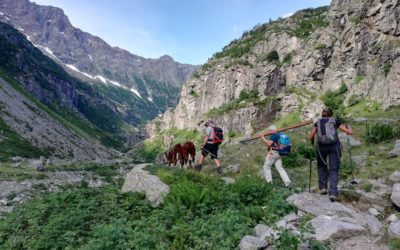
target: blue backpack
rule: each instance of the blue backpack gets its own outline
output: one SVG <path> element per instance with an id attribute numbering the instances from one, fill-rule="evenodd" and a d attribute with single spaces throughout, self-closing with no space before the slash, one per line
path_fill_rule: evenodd
<path id="1" fill-rule="evenodd" d="M 279 132 L 279 139 L 280 145 L 278 149 L 275 150 L 281 155 L 286 155 L 286 156 L 290 153 L 291 149 L 291 142 L 290 137 L 286 134 L 282 133 L 284 132 Z"/>

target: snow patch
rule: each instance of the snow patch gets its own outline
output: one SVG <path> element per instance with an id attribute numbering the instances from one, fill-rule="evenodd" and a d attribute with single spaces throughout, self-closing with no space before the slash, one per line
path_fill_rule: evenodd
<path id="1" fill-rule="evenodd" d="M 136 95 L 141 98 L 142 98 L 140 94 L 136 89 L 132 88 L 130 90 Z"/>
<path id="2" fill-rule="evenodd" d="M 121 84 L 115 81 L 114 81 L 107 79 L 109 81 L 116 86 L 121 87 L 123 87 Z"/>
<path id="3" fill-rule="evenodd" d="M 29 35 L 26 35 L 27 40 L 30 41 L 31 41 L 31 39 Z"/>
<path id="4" fill-rule="evenodd" d="M 82 72 L 78 70 L 75 66 L 70 64 L 66 64 L 66 66 L 75 71 L 80 73 Z"/>
<path id="5" fill-rule="evenodd" d="M 153 98 L 152 97 L 148 97 L 147 99 L 152 102 L 153 102 Z"/>
<path id="6" fill-rule="evenodd" d="M 91 55 L 88 55 L 89 58 L 92 62 L 93 60 L 93 59 Z"/>
<path id="7" fill-rule="evenodd" d="M 95 79 L 94 78 L 93 76 L 89 74 L 84 72 L 79 72 L 82 74 L 91 79 Z"/>
<path id="8" fill-rule="evenodd" d="M 9 19 L 6 15 L 5 19 L 8 21 L 10 21 L 10 17 Z"/>
<path id="9" fill-rule="evenodd" d="M 107 82 L 106 78 L 102 77 L 104 76 L 98 75 L 94 77 L 97 79 L 98 79 L 105 84 L 107 83 Z"/>
<path id="10" fill-rule="evenodd" d="M 0 15 L 4 15 L 4 13 L 2 12 L 0 12 Z"/>
<path id="11" fill-rule="evenodd" d="M 19 28 L 17 29 L 23 32 L 25 30 L 23 28 Z"/>

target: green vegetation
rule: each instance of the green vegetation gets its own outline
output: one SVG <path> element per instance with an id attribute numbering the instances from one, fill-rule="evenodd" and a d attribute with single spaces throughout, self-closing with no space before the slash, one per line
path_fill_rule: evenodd
<path id="1" fill-rule="evenodd" d="M 1 164 L 0 167 L 0 180 L 3 181 L 19 181 L 33 179 L 44 179 L 48 178 L 48 176 L 35 170 L 36 169 L 21 167 L 14 167 L 8 164 Z"/>
<path id="2" fill-rule="evenodd" d="M 293 111 L 284 117 L 278 120 L 274 121 L 274 124 L 279 128 L 286 127 L 297 123 L 300 122 L 300 115 L 299 111 Z"/>
<path id="3" fill-rule="evenodd" d="M 358 84 L 366 78 L 362 75 L 357 75 L 355 79 L 355 84 Z"/>
<path id="4" fill-rule="evenodd" d="M 279 61 L 279 55 L 277 51 L 275 50 L 272 51 L 268 53 L 266 58 L 268 62 L 269 61 L 270 62 Z"/>
<path id="5" fill-rule="evenodd" d="M 292 60 L 294 55 L 296 55 L 296 51 L 292 51 L 288 53 L 284 56 L 284 57 L 282 62 L 288 64 L 290 64 Z"/>
<path id="6" fill-rule="evenodd" d="M 361 101 L 363 99 L 359 96 L 354 94 L 353 95 L 352 94 L 348 100 L 348 107 L 354 106 L 355 105 Z"/>
<path id="7" fill-rule="evenodd" d="M 371 125 L 367 124 L 366 127 L 366 131 L 364 136 L 366 141 L 370 143 L 374 143 L 376 144 L 384 142 L 389 140 L 395 137 L 397 130 L 396 132 L 392 126 L 388 124 L 377 123 Z"/>
<path id="8" fill-rule="evenodd" d="M 46 149 L 41 149 L 35 146 L 29 141 L 20 136 L 19 134 L 10 129 L 4 121 L 0 117 L 0 161 L 4 162 L 9 160 L 12 156 L 18 156 L 30 158 L 38 158 L 41 156 L 49 156 L 53 150 L 48 148 Z"/>
<path id="9" fill-rule="evenodd" d="M 189 95 L 195 98 L 199 97 L 199 95 L 196 91 L 192 90 L 190 90 Z"/>
<path id="10" fill-rule="evenodd" d="M 288 93 L 292 93 L 308 98 L 306 99 L 315 100 L 317 96 L 317 95 L 304 87 L 302 87 L 291 85 L 293 86 L 290 86 L 286 87 L 285 92 Z"/>
<path id="11" fill-rule="evenodd" d="M 385 75 L 386 77 L 390 71 L 392 65 L 389 63 L 385 63 L 383 66 L 383 71 Z"/>
<path id="12" fill-rule="evenodd" d="M 284 201 L 288 194 L 288 190 L 270 185 L 257 177 L 246 175 L 238 178 L 236 184 L 226 185 L 217 177 L 178 170 L 170 170 L 154 167 L 150 170 L 155 173 L 165 182 L 170 185 L 171 191 L 161 206 L 153 209 L 142 194 L 134 193 L 121 194 L 117 186 L 109 186 L 97 189 L 81 188 L 46 195 L 38 199 L 31 200 L 21 205 L 6 218 L 0 222 L 0 247 L 7 249 L 50 249 L 54 248 L 69 249 L 129 249 L 133 248 L 146 249 L 231 249 L 236 247 L 243 235 L 252 233 L 252 228 L 258 223 L 271 224 L 294 209 Z M 278 249 L 287 249 L 288 241 L 297 246 L 298 244 L 284 236 Z"/>
<path id="13" fill-rule="evenodd" d="M 342 83 L 339 89 L 335 91 L 328 90 L 321 98 L 321 99 L 327 107 L 331 108 L 334 112 L 336 117 L 338 117 L 344 120 L 344 116 L 345 112 L 344 113 L 345 108 L 343 103 L 345 98 L 344 94 L 347 92 L 348 88 L 345 83 Z"/>
<path id="14" fill-rule="evenodd" d="M 254 65 L 251 63 L 246 59 L 236 59 L 224 65 L 224 68 L 227 69 L 235 65 L 242 65 L 247 66 L 251 68 L 253 68 Z"/>

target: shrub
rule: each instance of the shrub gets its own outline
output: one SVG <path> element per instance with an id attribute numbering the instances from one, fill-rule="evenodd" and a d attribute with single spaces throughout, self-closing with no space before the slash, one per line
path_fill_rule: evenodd
<path id="1" fill-rule="evenodd" d="M 371 125 L 367 124 L 366 126 L 366 130 L 364 136 L 366 141 L 368 142 L 377 144 L 391 139 L 395 137 L 395 132 L 392 126 L 388 124 L 383 124 L 378 123 Z"/>
<path id="2" fill-rule="evenodd" d="M 348 100 L 348 105 L 349 107 L 353 106 L 357 104 L 361 101 L 362 98 L 359 96 L 353 94 L 353 96 L 352 94 Z"/>
<path id="3" fill-rule="evenodd" d="M 383 66 L 383 71 L 385 75 L 386 77 L 390 71 L 392 65 L 388 63 L 385 63 Z"/>
<path id="4" fill-rule="evenodd" d="M 275 50 L 272 51 L 268 53 L 266 58 L 268 62 L 269 61 L 270 62 L 279 61 L 279 55 L 277 51 Z"/>
<path id="5" fill-rule="evenodd" d="M 195 98 L 199 97 L 198 93 L 193 90 L 190 90 L 189 95 Z"/>

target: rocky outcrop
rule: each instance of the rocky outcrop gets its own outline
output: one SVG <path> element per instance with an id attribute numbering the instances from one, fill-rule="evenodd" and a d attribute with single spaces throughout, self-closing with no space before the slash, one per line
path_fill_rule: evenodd
<path id="1" fill-rule="evenodd" d="M 399 157 L 400 155 L 400 140 L 397 140 L 395 144 L 393 149 L 388 153 L 388 157 Z"/>
<path id="2" fill-rule="evenodd" d="M 400 207 L 400 183 L 396 184 L 394 184 L 392 190 L 392 192 L 390 198 L 393 203 L 394 204 L 398 207 Z"/>
<path id="3" fill-rule="evenodd" d="M 151 175 L 143 169 L 147 164 L 140 164 L 133 168 L 128 174 L 125 179 L 124 186 L 123 184 L 122 191 L 125 192 L 144 192 L 147 198 L 154 207 L 155 207 L 161 204 L 164 198 L 169 192 L 169 186 L 163 183 L 157 176 Z"/>
<path id="4" fill-rule="evenodd" d="M 288 18 L 257 26 L 241 38 L 230 43 L 222 52 L 216 53 L 202 69 L 182 89 L 180 101 L 174 110 L 168 110 L 161 119 L 147 127 L 150 136 L 155 136 L 159 130 L 167 130 L 173 127 L 193 129 L 202 129 L 201 124 L 208 119 L 214 119 L 224 130 L 240 132 L 246 136 L 266 127 L 275 119 L 279 119 L 289 115 L 302 119 L 314 118 L 319 115 L 324 104 L 318 99 L 328 90 L 337 91 L 344 83 L 348 89 L 343 95 L 346 104 L 357 99 L 365 98 L 377 101 L 385 108 L 400 105 L 400 75 L 399 18 L 392 18 L 399 15 L 400 7 L 397 1 L 379 1 L 333 0 L 329 8 L 301 11 Z M 297 25 L 301 22 L 306 23 L 305 19 L 312 23 L 306 33 L 300 33 L 305 30 Z M 258 93 L 258 98 L 246 99 L 245 93 Z M 279 60 L 269 58 L 271 52 L 278 52 Z"/>

